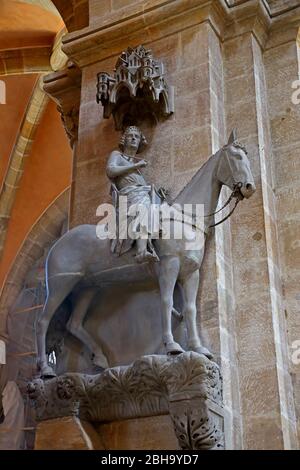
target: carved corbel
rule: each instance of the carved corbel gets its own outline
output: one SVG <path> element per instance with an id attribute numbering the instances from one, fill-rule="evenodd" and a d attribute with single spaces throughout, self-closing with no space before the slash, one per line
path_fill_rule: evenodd
<path id="1" fill-rule="evenodd" d="M 78 137 L 79 112 L 79 107 L 75 106 L 70 109 L 65 109 L 64 111 L 63 107 L 58 105 L 57 108 L 61 115 L 61 119 L 65 130 L 68 137 L 69 138 L 71 147 L 73 148 L 75 142 L 77 141 Z"/>
<path id="2" fill-rule="evenodd" d="M 44 90 L 55 102 L 57 104 L 57 108 L 61 115 L 62 122 L 70 142 L 71 147 L 73 148 L 74 144 L 78 139 L 79 110 L 80 106 L 81 86 L 81 71 L 74 63 L 70 62 L 64 70 L 52 73 L 48 75 L 44 78 Z"/>

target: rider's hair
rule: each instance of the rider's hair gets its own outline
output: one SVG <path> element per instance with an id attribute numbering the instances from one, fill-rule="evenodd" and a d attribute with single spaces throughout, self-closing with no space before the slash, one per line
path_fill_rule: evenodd
<path id="1" fill-rule="evenodd" d="M 137 153 L 140 153 L 146 147 L 148 143 L 144 135 L 140 129 L 136 126 L 127 126 L 120 139 L 119 143 L 119 147 L 121 151 L 124 151 L 125 140 L 126 136 L 129 132 L 135 131 L 139 133 L 140 137 L 140 141 Z"/>

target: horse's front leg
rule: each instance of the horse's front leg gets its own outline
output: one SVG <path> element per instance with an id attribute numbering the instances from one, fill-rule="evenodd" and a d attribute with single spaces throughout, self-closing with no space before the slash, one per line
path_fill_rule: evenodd
<path id="1" fill-rule="evenodd" d="M 184 352 L 180 345 L 174 341 L 174 338 L 172 332 L 172 321 L 171 321 L 173 306 L 173 297 L 174 289 L 178 275 L 180 266 L 179 258 L 175 257 L 166 257 L 161 259 L 159 266 L 159 281 L 161 297 L 162 319 L 163 341 L 167 354 L 178 354 Z"/>
<path id="2" fill-rule="evenodd" d="M 183 288 L 184 296 L 184 315 L 186 323 L 187 328 L 188 342 L 188 349 L 197 353 L 202 354 L 212 360 L 213 356 L 208 349 L 203 346 L 199 337 L 196 321 L 197 310 L 196 305 L 196 300 L 199 284 L 199 270 L 196 270 L 185 279 L 181 283 Z"/>

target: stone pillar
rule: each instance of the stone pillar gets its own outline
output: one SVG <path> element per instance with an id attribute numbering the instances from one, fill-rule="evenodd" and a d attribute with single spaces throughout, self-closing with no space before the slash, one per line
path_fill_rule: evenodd
<path id="1" fill-rule="evenodd" d="M 161 416 L 155 416 L 133 419 L 128 419 L 100 424 L 95 426 L 107 450 L 149 450 L 180 450 L 179 444 L 175 434 L 171 419 L 169 415 L 163 415 Z"/>
<path id="2" fill-rule="evenodd" d="M 233 278 L 232 250 L 231 245 L 230 220 L 214 228 L 214 234 L 208 247 L 208 263 L 203 265 L 204 288 L 200 294 L 202 301 L 200 312 L 202 316 L 201 327 L 205 330 L 214 332 L 212 345 L 216 348 L 217 343 L 219 347 L 219 355 L 223 378 L 223 395 L 224 405 L 227 412 L 228 426 L 226 437 L 227 449 L 242 447 L 241 436 L 241 422 L 239 396 L 239 389 L 235 332 Z M 209 32 L 209 83 L 210 97 L 212 154 L 226 143 L 232 128 L 225 126 L 224 66 L 223 50 L 220 39 L 213 30 Z M 219 207 L 224 205 L 230 194 L 229 188 L 223 187 L 220 198 Z M 221 220 L 225 213 L 216 217 L 216 221 Z M 210 328 L 213 322 L 214 328 Z"/>
<path id="3" fill-rule="evenodd" d="M 67 416 L 65 417 L 57 418 L 44 421 L 38 423 L 36 431 L 35 444 L 34 450 L 104 450 L 104 448 L 99 435 L 89 422 L 80 420 L 77 416 Z"/>
<path id="4" fill-rule="evenodd" d="M 265 65 L 272 140 L 273 190 L 276 198 L 277 220 L 276 232 L 279 243 L 282 287 L 281 310 L 285 314 L 288 337 L 289 358 L 285 358 L 284 367 L 280 364 L 282 382 L 286 383 L 291 373 L 294 388 L 286 388 L 282 383 L 282 394 L 286 394 L 287 399 L 291 404 L 295 399 L 296 411 L 296 418 L 298 425 L 298 440 L 300 436 L 300 370 L 299 359 L 294 348 L 300 345 L 299 288 L 300 277 L 299 273 L 300 253 L 299 243 L 300 223 L 300 208 L 299 203 L 300 179 L 299 175 L 300 171 L 299 161 L 300 141 L 299 131 L 300 121 L 300 104 L 292 101 L 292 94 L 296 91 L 292 87 L 294 81 L 299 80 L 299 47 L 296 41 L 300 24 L 300 19 L 293 15 L 280 22 L 271 32 L 264 56 Z M 285 416 L 285 426 L 295 433 L 295 414 L 287 408 Z M 282 340 L 282 335 L 278 335 L 278 341 Z"/>
<path id="5" fill-rule="evenodd" d="M 240 20 L 228 25 L 224 49 L 226 109 L 227 128 L 236 126 L 239 139 L 247 146 L 257 189 L 255 196 L 240 207 L 233 216 L 231 226 L 233 270 L 233 286 L 235 302 L 236 332 L 238 351 L 238 365 L 243 437 L 243 447 L 253 449 L 296 448 L 295 427 L 290 419 L 293 415 L 293 403 L 290 399 L 291 385 L 289 375 L 283 370 L 287 366 L 286 355 L 285 328 L 284 311 L 282 307 L 279 258 L 276 225 L 276 198 L 273 190 L 272 163 L 272 148 L 263 57 L 263 51 L 270 20 L 261 4 L 258 4 L 258 9 L 250 11 L 247 6 L 237 9 L 235 18 Z"/>

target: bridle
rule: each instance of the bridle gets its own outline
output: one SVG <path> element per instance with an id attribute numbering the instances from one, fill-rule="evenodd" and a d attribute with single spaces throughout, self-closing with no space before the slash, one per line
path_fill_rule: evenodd
<path id="1" fill-rule="evenodd" d="M 212 217 L 213 216 L 220 212 L 227 206 L 228 206 L 233 198 L 237 198 L 234 206 L 227 215 L 226 217 L 216 223 L 209 225 L 208 228 L 212 228 L 218 225 L 219 225 L 225 221 L 232 215 L 236 208 L 239 202 L 239 201 L 244 199 L 244 197 L 241 192 L 240 189 L 243 183 L 239 182 L 234 184 L 233 190 L 227 201 L 225 203 L 220 209 L 210 214 L 204 215 L 204 218 Z M 199 229 L 202 230 L 193 222 L 188 222 L 185 220 L 181 222 L 185 224 L 187 224 L 186 223 L 195 229 Z M 175 221 L 177 220 L 172 217 L 170 220 Z M 181 214 L 184 215 L 184 211 L 180 211 Z"/>
<path id="2" fill-rule="evenodd" d="M 236 199 L 235 203 L 233 207 L 230 211 L 224 218 L 217 222 L 208 226 L 208 228 L 212 228 L 217 226 L 221 224 L 231 217 L 231 216 L 234 212 L 239 202 L 240 201 L 244 199 L 244 197 L 241 192 L 240 189 L 242 188 L 243 184 L 242 182 L 238 182 L 233 185 L 233 189 L 232 192 L 227 200 L 223 206 L 218 210 L 212 213 L 203 216 L 206 218 L 211 217 L 217 214 L 226 208 L 235 197 Z M 226 151 L 226 158 L 232 174 L 232 168 Z M 236 144 L 241 147 L 245 150 L 237 141 Z"/>
<path id="3" fill-rule="evenodd" d="M 225 217 L 221 220 L 213 224 L 209 225 L 208 229 L 216 226 L 219 225 L 225 221 L 232 215 L 236 208 L 240 200 L 241 200 L 245 199 L 240 190 L 243 184 L 240 182 L 238 182 L 233 185 L 233 189 L 231 194 L 228 199 L 222 207 L 218 210 L 213 213 L 205 215 L 204 216 L 205 218 L 213 216 L 220 212 L 228 205 L 229 205 L 232 199 L 236 198 L 235 204 L 226 217 Z M 233 173 L 230 161 L 226 151 L 226 159 L 231 171 L 231 173 Z M 241 147 L 245 152 L 245 148 L 240 144 L 236 141 L 232 144 L 237 147 Z"/>
<path id="4" fill-rule="evenodd" d="M 240 200 L 242 200 L 244 197 L 241 192 L 240 190 L 242 186 L 242 182 L 239 182 L 234 185 L 233 190 L 227 201 L 225 203 L 220 209 L 210 214 L 204 215 L 205 218 L 213 216 L 220 212 L 228 205 L 229 205 L 232 199 L 236 198 L 235 204 L 226 217 L 225 217 L 221 220 L 213 224 L 209 225 L 208 229 L 216 226 L 219 225 L 225 221 L 232 215 L 236 208 Z"/>
<path id="5" fill-rule="evenodd" d="M 230 211 L 224 218 L 217 222 L 208 226 L 208 228 L 212 228 L 217 226 L 221 224 L 231 217 L 231 216 L 234 212 L 239 202 L 240 201 L 244 199 L 244 197 L 241 192 L 240 190 L 243 184 L 240 182 L 238 182 L 233 185 L 233 189 L 232 192 L 227 200 L 223 206 L 218 210 L 210 214 L 204 215 L 204 219 L 205 218 L 211 217 L 217 214 L 226 208 L 235 197 L 236 199 L 235 203 L 233 207 Z M 226 154 L 226 158 L 231 171 L 232 173 L 232 170 L 230 162 L 227 153 Z M 194 223 L 190 223 L 192 227 L 197 229 L 198 228 Z M 142 160 L 141 158 L 135 157 L 129 157 L 136 160 Z M 122 151 L 122 156 L 127 160 L 128 160 L 127 155 L 126 157 Z M 138 168 L 137 171 L 141 174 L 140 170 Z M 232 145 L 237 144 L 239 144 L 237 142 Z M 239 146 L 243 148 L 240 144 Z"/>

